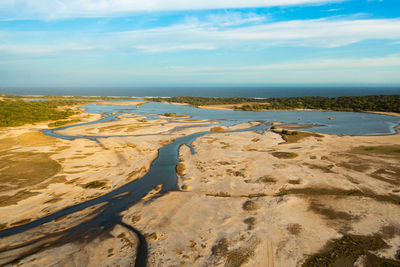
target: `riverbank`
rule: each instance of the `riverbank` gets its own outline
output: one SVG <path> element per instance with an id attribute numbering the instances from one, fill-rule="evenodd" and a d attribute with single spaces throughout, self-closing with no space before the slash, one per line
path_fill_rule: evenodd
<path id="1" fill-rule="evenodd" d="M 400 135 L 359 137 L 329 135 L 311 136 L 292 143 L 285 143 L 280 135 L 268 131 L 262 134 L 250 132 L 238 133 L 214 133 L 198 138 L 192 145 L 197 154 L 191 155 L 189 147 L 183 146 L 180 150 L 179 186 L 182 192 L 170 192 L 150 201 L 144 201 L 130 208 L 124 215 L 124 221 L 131 224 L 149 236 L 150 266 L 162 265 L 201 266 L 296 266 L 312 262 L 313 258 L 327 243 L 351 236 L 361 236 L 366 240 L 374 234 L 389 246 L 370 251 L 381 258 L 394 259 L 400 247 L 400 230 L 397 219 L 400 215 L 400 190 L 398 161 L 400 157 L 399 151 Z M 363 252 L 348 260 L 360 264 L 374 261 Z"/>

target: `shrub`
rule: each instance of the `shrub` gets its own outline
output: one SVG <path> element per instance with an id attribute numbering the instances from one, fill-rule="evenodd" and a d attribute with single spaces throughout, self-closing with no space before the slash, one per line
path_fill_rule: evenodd
<path id="1" fill-rule="evenodd" d="M 282 159 L 290 159 L 295 158 L 299 155 L 297 153 L 291 152 L 273 152 L 272 155 L 277 158 Z"/>
<path id="2" fill-rule="evenodd" d="M 85 189 L 92 188 L 100 188 L 102 187 L 107 183 L 99 181 L 94 181 L 89 183 L 88 183 L 84 185 L 83 184 L 83 188 L 87 188 Z"/>
<path id="3" fill-rule="evenodd" d="M 259 208 L 257 204 L 253 201 L 249 200 L 247 201 L 243 204 L 242 208 L 247 211 L 253 211 L 258 209 Z"/>

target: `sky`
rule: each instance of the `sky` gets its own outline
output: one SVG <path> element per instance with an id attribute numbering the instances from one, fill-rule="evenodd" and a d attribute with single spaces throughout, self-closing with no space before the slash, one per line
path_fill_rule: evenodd
<path id="1" fill-rule="evenodd" d="M 0 86 L 20 87 L 53 86 L 73 87 L 78 86 L 125 86 L 232 85 L 308 84 L 400 84 L 400 0 L 163 0 L 0 0 Z"/>

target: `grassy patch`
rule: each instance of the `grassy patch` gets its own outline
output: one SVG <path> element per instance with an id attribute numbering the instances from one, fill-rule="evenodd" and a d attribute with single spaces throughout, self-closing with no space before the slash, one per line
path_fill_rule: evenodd
<path id="1" fill-rule="evenodd" d="M 385 225 L 387 226 L 383 226 L 380 230 L 379 235 L 383 237 L 383 238 L 387 238 L 390 239 L 397 235 L 397 236 L 400 235 L 400 228 L 396 226 L 392 225 Z M 399 259 L 400 261 L 400 258 Z"/>
<path id="2" fill-rule="evenodd" d="M 88 189 L 93 189 L 100 188 L 106 185 L 106 183 L 104 182 L 98 181 L 94 181 L 89 183 L 88 183 L 82 186 L 83 188 Z"/>
<path id="3" fill-rule="evenodd" d="M 189 116 L 181 114 L 171 113 L 164 113 L 160 115 L 163 115 L 161 116 L 172 118 L 185 118 L 189 117 Z"/>
<path id="4" fill-rule="evenodd" d="M 186 168 L 183 162 L 179 162 L 176 166 L 176 172 L 179 176 L 183 176 L 185 172 Z"/>
<path id="5" fill-rule="evenodd" d="M 288 232 L 293 235 L 298 235 L 302 230 L 302 226 L 300 224 L 296 224 L 297 223 L 293 224 L 289 224 L 287 227 Z"/>
<path id="6" fill-rule="evenodd" d="M 134 215 L 133 217 L 132 215 L 131 221 L 134 225 L 135 224 L 141 220 L 142 219 L 140 215 Z"/>
<path id="7" fill-rule="evenodd" d="M 359 172 L 363 172 L 367 171 L 370 168 L 369 163 L 368 165 L 364 159 L 364 161 L 360 160 L 350 160 L 350 161 L 338 163 L 337 166 L 348 169 L 353 170 Z"/>
<path id="8" fill-rule="evenodd" d="M 254 211 L 260 208 L 259 207 L 254 201 L 253 201 L 249 200 L 245 202 L 242 207 L 244 209 L 242 210 L 250 211 Z"/>
<path id="9" fill-rule="evenodd" d="M 227 192 L 217 192 L 219 193 L 211 194 L 206 194 L 207 196 L 222 197 L 231 197 L 231 194 Z"/>
<path id="10" fill-rule="evenodd" d="M 391 157 L 400 158 L 400 145 L 392 145 L 390 146 L 360 146 L 353 149 L 349 152 L 366 155 L 372 156 L 381 155 L 379 156 Z"/>
<path id="11" fill-rule="evenodd" d="M 248 262 L 251 257 L 254 256 L 254 250 L 255 250 L 254 246 L 245 246 L 247 247 L 242 247 L 229 252 L 227 258 L 225 266 L 232 267 L 238 267 Z"/>
<path id="12" fill-rule="evenodd" d="M 309 209 L 316 213 L 317 213 L 329 220 L 353 220 L 358 218 L 358 216 L 354 216 L 347 213 L 346 212 L 336 211 L 334 209 L 326 207 L 323 205 L 315 202 L 311 202 Z"/>
<path id="13" fill-rule="evenodd" d="M 215 126 L 217 127 L 213 127 L 209 130 L 213 132 L 220 131 L 225 131 L 225 129 L 224 128 L 220 126 Z"/>
<path id="14" fill-rule="evenodd" d="M 52 199 L 48 200 L 45 202 L 43 203 L 47 204 L 56 203 L 64 199 L 60 197 L 53 197 Z M 62 193 L 61 195 L 63 195 Z"/>
<path id="15" fill-rule="evenodd" d="M 286 142 L 281 144 L 288 144 L 297 143 L 302 140 L 309 137 L 323 138 L 324 136 L 319 134 L 308 132 L 300 132 L 296 131 L 280 130 L 282 131 L 273 130 L 273 132 L 280 134 L 285 141 Z"/>
<path id="16" fill-rule="evenodd" d="M 306 163 L 303 163 L 303 165 L 309 167 L 311 169 L 318 169 L 324 172 L 325 173 L 333 173 L 333 171 L 331 169 L 335 166 L 332 164 L 325 166 L 314 164 L 308 163 L 304 162 Z"/>
<path id="17" fill-rule="evenodd" d="M 61 170 L 61 165 L 56 161 L 50 158 L 51 154 L 47 153 L 20 152 L 14 153 L 3 154 L 0 163 L 0 183 L 8 183 L 20 187 L 32 186 L 40 183 L 53 176 Z"/>
<path id="18" fill-rule="evenodd" d="M 277 181 L 274 177 L 267 175 L 265 176 L 263 176 L 257 179 L 257 182 L 260 183 L 276 183 Z"/>
<path id="19" fill-rule="evenodd" d="M 222 238 L 212 247 L 211 252 L 212 250 L 212 255 L 216 257 L 224 257 L 226 256 L 228 252 L 229 244 L 228 240 L 226 238 Z"/>
<path id="20" fill-rule="evenodd" d="M 290 189 L 283 189 L 277 194 L 274 196 L 278 196 L 290 194 L 296 194 L 310 196 L 319 196 L 323 195 L 338 196 L 355 196 L 371 198 L 377 201 L 384 202 L 388 202 L 393 204 L 400 205 L 400 197 L 395 195 L 378 195 L 371 192 L 363 192 L 359 190 L 355 189 L 349 190 L 338 189 L 332 188 L 333 189 L 319 188 L 294 188 Z"/>
<path id="21" fill-rule="evenodd" d="M 282 159 L 292 159 L 297 157 L 298 155 L 297 153 L 291 152 L 273 152 L 272 155 L 277 158 Z"/>
<path id="22" fill-rule="evenodd" d="M 52 145 L 58 142 L 57 138 L 47 136 L 40 131 L 33 131 L 35 132 L 30 132 L 24 133 L 20 135 L 17 137 L 18 143 L 18 145 L 23 146 L 35 146 Z"/>
<path id="23" fill-rule="evenodd" d="M 212 256 L 219 258 L 226 258 L 225 266 L 230 267 L 238 267 L 248 262 L 251 257 L 254 256 L 255 248 L 259 241 L 255 240 L 251 241 L 249 245 L 242 247 L 229 251 L 230 242 L 225 238 L 221 238 L 217 243 L 217 244 L 212 247 Z"/>
<path id="24" fill-rule="evenodd" d="M 257 221 L 255 217 L 248 217 L 250 218 L 246 218 L 244 221 L 244 223 L 248 226 L 248 230 L 252 230 L 256 224 L 256 220 Z"/>
<path id="25" fill-rule="evenodd" d="M 375 235 L 373 236 L 346 235 L 341 238 L 331 241 L 325 248 L 322 252 L 311 256 L 301 265 L 304 267 L 313 266 L 353 266 L 355 262 L 359 257 L 363 255 L 367 255 L 371 251 L 375 251 L 379 249 L 386 248 L 387 244 L 383 240 L 382 238 Z"/>
<path id="26" fill-rule="evenodd" d="M 253 194 L 243 195 L 240 197 L 253 198 L 264 197 L 268 195 L 264 193 L 251 193 Z"/>
<path id="27" fill-rule="evenodd" d="M 77 123 L 81 121 L 80 119 L 74 119 L 72 120 L 68 120 L 56 121 L 48 124 L 48 127 L 59 127 L 71 124 L 73 124 Z"/>
<path id="28" fill-rule="evenodd" d="M 400 168 L 396 167 L 385 167 L 387 168 L 382 168 L 375 171 L 371 174 L 370 175 L 371 177 L 388 183 L 394 185 L 400 185 Z"/>

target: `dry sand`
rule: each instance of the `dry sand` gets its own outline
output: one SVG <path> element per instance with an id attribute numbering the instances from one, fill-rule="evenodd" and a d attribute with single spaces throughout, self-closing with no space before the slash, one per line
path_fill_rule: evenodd
<path id="1" fill-rule="evenodd" d="M 280 135 L 270 132 L 261 134 L 245 132 L 241 133 L 213 133 L 202 137 L 193 142 L 196 154 L 192 155 L 188 147 L 183 146 L 180 151 L 182 168 L 179 184 L 183 192 L 170 192 L 150 202 L 142 201 L 124 214 L 125 222 L 133 224 L 136 228 L 153 237 L 148 240 L 150 251 L 149 266 L 297 266 L 302 264 L 308 256 L 317 253 L 331 240 L 340 238 L 345 235 L 381 235 L 389 247 L 372 252 L 377 255 L 393 259 L 400 246 L 400 199 L 399 154 L 379 155 L 363 151 L 358 154 L 351 150 L 356 147 L 400 144 L 400 135 L 380 137 L 342 137 L 331 135 L 304 138 L 296 143 L 284 144 Z M 298 154 L 293 158 L 276 158 L 273 152 L 286 152 Z M 358 264 L 362 267 L 364 258 L 360 257 Z M 394 196 L 387 199 L 378 196 Z"/>

